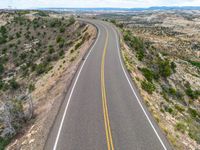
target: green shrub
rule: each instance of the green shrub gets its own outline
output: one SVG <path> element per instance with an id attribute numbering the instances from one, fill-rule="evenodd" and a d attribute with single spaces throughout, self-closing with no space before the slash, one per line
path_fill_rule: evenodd
<path id="1" fill-rule="evenodd" d="M 162 95 L 164 99 L 168 102 L 169 102 L 169 99 L 167 94 L 165 93 L 167 92 L 162 92 Z"/>
<path id="2" fill-rule="evenodd" d="M 72 57 L 70 60 L 70 62 L 73 62 L 75 59 L 75 57 Z"/>
<path id="3" fill-rule="evenodd" d="M 28 86 L 29 92 L 31 92 L 35 90 L 35 85 L 33 83 L 29 84 L 29 88 Z"/>
<path id="4" fill-rule="evenodd" d="M 50 23 L 50 27 L 52 27 L 52 28 L 56 26 L 56 22 L 55 21 L 51 21 Z"/>
<path id="5" fill-rule="evenodd" d="M 8 55 L 7 54 L 5 55 L 2 57 L 1 56 L 0 63 L 1 64 L 6 64 L 4 63 L 8 62 Z"/>
<path id="6" fill-rule="evenodd" d="M 36 71 L 37 75 L 38 75 L 42 74 L 46 72 L 46 65 L 42 63 L 36 66 Z"/>
<path id="7" fill-rule="evenodd" d="M 3 44 L 7 42 L 7 38 L 4 36 L 0 36 L 0 44 Z"/>
<path id="8" fill-rule="evenodd" d="M 82 38 L 80 42 L 78 42 L 75 46 L 75 50 L 76 50 L 85 42 L 87 34 L 85 34 L 83 38 Z"/>
<path id="9" fill-rule="evenodd" d="M 163 85 L 161 85 L 163 92 L 169 95 L 170 96 L 172 96 L 178 100 L 183 100 L 184 99 L 184 95 L 178 90 L 177 90 L 174 88 Z"/>
<path id="10" fill-rule="evenodd" d="M 57 36 L 56 41 L 57 43 L 61 42 L 63 38 L 61 36 Z"/>
<path id="11" fill-rule="evenodd" d="M 49 54 L 51 54 L 55 52 L 55 51 L 52 45 L 49 46 L 49 52 L 48 50 Z"/>
<path id="12" fill-rule="evenodd" d="M 4 82 L 3 85 L 2 90 L 5 91 L 9 89 L 9 84 Z"/>
<path id="13" fill-rule="evenodd" d="M 131 41 L 131 37 L 132 39 L 131 34 L 130 30 L 129 30 L 125 32 L 123 38 L 124 36 L 124 40 L 127 42 Z"/>
<path id="14" fill-rule="evenodd" d="M 0 32 L 3 36 L 4 35 L 7 33 L 7 30 L 5 26 L 1 26 L 0 28 Z"/>
<path id="15" fill-rule="evenodd" d="M 22 116 L 20 117 L 19 114 L 22 113 L 23 113 L 23 106 L 22 101 L 17 99 L 13 99 L 12 102 L 13 107 L 11 113 L 13 113 L 15 117 L 17 117 L 22 118 Z"/>
<path id="16" fill-rule="evenodd" d="M 75 50 L 76 50 L 81 46 L 81 42 L 78 42 L 75 46 Z"/>
<path id="17" fill-rule="evenodd" d="M 0 150 L 4 150 L 9 143 L 10 143 L 11 139 L 9 138 L 4 138 L 0 137 Z"/>
<path id="18" fill-rule="evenodd" d="M 181 113 L 185 111 L 184 107 L 180 106 L 182 105 L 175 104 L 175 108 Z"/>
<path id="19" fill-rule="evenodd" d="M 19 40 L 18 39 L 17 44 L 20 44 L 22 42 Z"/>
<path id="20" fill-rule="evenodd" d="M 200 143 L 200 131 L 199 133 L 200 128 L 198 129 L 194 129 L 194 127 L 190 128 L 189 127 L 189 131 L 188 135 L 189 135 L 191 139 L 194 139 L 199 145 Z"/>
<path id="21" fill-rule="evenodd" d="M 27 54 L 28 53 L 24 52 L 22 53 L 21 53 L 19 57 L 20 57 L 21 60 L 25 60 L 27 56 Z"/>
<path id="22" fill-rule="evenodd" d="M 169 61 L 168 60 L 162 61 L 164 60 L 160 60 L 159 62 L 158 60 L 159 71 L 160 75 L 164 77 L 167 77 L 171 75 L 172 71 L 171 70 L 171 66 Z"/>
<path id="23" fill-rule="evenodd" d="M 124 33 L 124 39 L 126 42 L 130 47 L 135 49 L 136 50 L 136 54 L 138 55 L 136 55 L 138 59 L 139 60 L 141 61 L 144 57 L 145 56 L 144 51 L 144 44 L 143 40 L 137 37 L 133 36 L 130 30 L 126 31 Z"/>
<path id="24" fill-rule="evenodd" d="M 156 89 L 154 84 L 149 82 L 145 80 L 143 81 L 142 81 L 141 85 L 143 89 L 149 93 L 150 94 L 154 93 L 152 92 L 155 91 L 155 89 Z"/>
<path id="25" fill-rule="evenodd" d="M 72 15 L 68 21 L 69 22 L 67 26 L 69 26 L 75 23 L 75 20 L 73 16 Z"/>
<path id="26" fill-rule="evenodd" d="M 65 28 L 63 27 L 60 28 L 60 33 L 61 33 L 65 32 Z"/>
<path id="27" fill-rule="evenodd" d="M 46 17 L 49 16 L 46 12 L 42 11 L 39 11 L 35 14 L 42 17 Z"/>
<path id="28" fill-rule="evenodd" d="M 7 48 L 6 47 L 2 49 L 2 54 L 5 54 L 7 52 Z"/>
<path id="29" fill-rule="evenodd" d="M 136 57 L 137 57 L 139 61 L 142 61 L 144 57 L 144 51 L 137 51 L 137 53 Z"/>
<path id="30" fill-rule="evenodd" d="M 59 19 L 51 19 L 50 23 L 50 27 L 60 27 L 62 23 Z"/>
<path id="31" fill-rule="evenodd" d="M 19 23 L 21 25 L 25 24 L 27 20 L 26 19 L 24 16 L 16 16 L 18 17 L 14 17 L 14 21 L 17 23 Z"/>
<path id="32" fill-rule="evenodd" d="M 45 59 L 45 61 L 49 63 L 50 62 L 52 61 L 52 56 L 51 55 L 47 55 Z"/>
<path id="33" fill-rule="evenodd" d="M 63 40 L 59 42 L 59 48 L 63 48 L 64 47 L 65 41 Z"/>
<path id="34" fill-rule="evenodd" d="M 21 35 L 18 31 L 16 34 L 17 39 L 18 38 L 22 37 L 21 36 Z"/>
<path id="35" fill-rule="evenodd" d="M 165 106 L 165 111 L 171 114 L 174 112 L 173 108 L 172 108 L 169 106 Z"/>
<path id="36" fill-rule="evenodd" d="M 171 62 L 171 70 L 172 68 L 173 72 L 176 72 L 176 67 L 177 67 L 175 63 L 173 62 Z"/>
<path id="37" fill-rule="evenodd" d="M 192 65 L 197 67 L 200 68 L 200 62 L 193 61 L 189 61 Z"/>
<path id="38" fill-rule="evenodd" d="M 144 75 L 147 80 L 147 81 L 152 82 L 152 81 L 155 77 L 155 73 L 151 70 L 146 68 L 142 68 L 141 71 L 143 75 Z"/>
<path id="39" fill-rule="evenodd" d="M 130 30 L 129 30 L 125 32 L 124 35 L 124 39 L 128 44 L 130 46 L 136 50 L 137 51 L 143 50 L 144 49 L 144 45 L 143 40 L 137 37 L 133 36 Z"/>
<path id="40" fill-rule="evenodd" d="M 177 92 L 176 89 L 175 89 L 171 87 L 168 89 L 170 95 L 176 95 Z"/>
<path id="41" fill-rule="evenodd" d="M 62 49 L 59 53 L 59 56 L 63 56 L 65 54 L 63 50 Z"/>
<path id="42" fill-rule="evenodd" d="M 9 44 L 9 48 L 11 48 L 15 46 L 15 44 L 11 43 Z"/>
<path id="43" fill-rule="evenodd" d="M 0 90 L 2 90 L 4 86 L 4 82 L 0 79 Z"/>
<path id="44" fill-rule="evenodd" d="M 39 32 L 38 31 L 37 36 L 40 36 L 42 34 Z M 27 38 L 29 38 L 29 35 L 27 35 Z"/>
<path id="45" fill-rule="evenodd" d="M 35 71 L 35 70 L 37 66 L 35 63 L 33 63 L 30 65 L 30 69 L 32 72 Z"/>
<path id="46" fill-rule="evenodd" d="M 179 100 L 184 101 L 184 97 L 183 93 L 178 90 L 176 92 L 176 98 Z"/>
<path id="47" fill-rule="evenodd" d="M 197 99 L 200 95 L 200 91 L 195 90 L 197 91 L 195 91 L 190 88 L 192 87 L 187 87 L 187 89 L 185 91 L 188 96 L 193 99 Z"/>
<path id="48" fill-rule="evenodd" d="M 29 14 L 31 12 L 24 10 L 19 10 L 18 9 L 17 14 L 22 15 Z"/>
<path id="49" fill-rule="evenodd" d="M 117 26 L 122 29 L 124 26 L 124 24 L 122 23 L 118 23 Z"/>
<path id="50" fill-rule="evenodd" d="M 72 49 L 71 48 L 70 53 L 73 53 L 74 51 L 74 49 Z"/>
<path id="51" fill-rule="evenodd" d="M 110 22 L 116 25 L 116 20 L 115 19 L 111 19 Z"/>
<path id="52" fill-rule="evenodd" d="M 10 37 L 9 35 L 9 39 L 10 41 L 14 39 L 15 38 L 11 35 Z"/>
<path id="53" fill-rule="evenodd" d="M 188 108 L 188 112 L 192 118 L 195 118 L 200 117 L 200 116 L 199 112 L 196 112 L 198 111 L 192 108 Z"/>
<path id="54" fill-rule="evenodd" d="M 20 86 L 18 82 L 14 79 L 11 79 L 9 82 L 10 89 L 13 90 L 17 90 Z"/>
<path id="55" fill-rule="evenodd" d="M 144 45 L 143 41 L 139 38 L 137 37 L 133 37 L 133 38 L 131 42 L 132 47 L 133 47 L 137 50 L 135 51 L 140 51 L 144 49 Z"/>
<path id="56" fill-rule="evenodd" d="M 38 42 L 37 45 L 39 49 L 42 45 L 41 42 Z"/>
<path id="57" fill-rule="evenodd" d="M 1 76 L 4 72 L 4 68 L 3 64 L 0 64 L 0 74 Z"/>
<path id="58" fill-rule="evenodd" d="M 180 122 L 178 122 L 175 127 L 176 130 L 181 132 L 184 133 L 185 133 L 185 132 L 187 128 L 187 127 L 184 123 Z"/>
<path id="59" fill-rule="evenodd" d="M 41 63 L 36 66 L 35 71 L 36 69 L 36 74 L 39 75 L 40 75 L 47 72 L 51 69 L 50 65 L 46 62 L 45 63 Z"/>

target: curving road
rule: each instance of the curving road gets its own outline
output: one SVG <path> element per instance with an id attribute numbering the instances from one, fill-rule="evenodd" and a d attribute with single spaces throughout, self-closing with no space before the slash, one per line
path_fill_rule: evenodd
<path id="1" fill-rule="evenodd" d="M 165 137 L 160 130 L 143 103 L 142 100 L 124 67 L 121 57 L 119 47 L 119 38 L 116 29 L 110 24 L 101 21 L 93 20 L 86 20 L 96 25 L 98 29 L 98 36 L 93 46 L 90 50 L 79 69 L 69 90 L 65 100 L 61 107 L 57 117 L 50 133 L 44 149 L 49 150 L 129 150 L 171 150 L 171 147 Z"/>

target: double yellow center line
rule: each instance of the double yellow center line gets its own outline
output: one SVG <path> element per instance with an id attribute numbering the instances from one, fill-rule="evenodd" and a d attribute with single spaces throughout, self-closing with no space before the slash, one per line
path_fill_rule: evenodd
<path id="1" fill-rule="evenodd" d="M 114 148 L 113 143 L 111 130 L 109 118 L 108 111 L 106 96 L 105 81 L 104 73 L 105 59 L 108 43 L 108 32 L 106 29 L 106 40 L 103 53 L 101 67 L 101 84 L 102 98 L 103 112 L 104 118 L 105 130 L 106 134 L 107 148 L 109 150 L 114 150 Z"/>

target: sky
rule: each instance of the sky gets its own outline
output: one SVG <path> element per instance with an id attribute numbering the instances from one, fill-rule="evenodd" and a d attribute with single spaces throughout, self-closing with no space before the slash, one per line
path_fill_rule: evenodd
<path id="1" fill-rule="evenodd" d="M 87 7 L 85 8 L 96 7 L 108 7 L 131 8 L 139 8 L 155 6 L 200 6 L 200 0 L 0 0 L 0 8 L 15 8 L 19 9 L 32 8 L 37 8 L 56 7 L 75 8 L 82 8 Z"/>

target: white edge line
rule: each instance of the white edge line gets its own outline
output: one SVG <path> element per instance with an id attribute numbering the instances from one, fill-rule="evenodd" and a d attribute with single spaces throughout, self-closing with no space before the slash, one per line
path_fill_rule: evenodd
<path id="1" fill-rule="evenodd" d="M 164 149 L 164 150 L 168 150 L 167 149 L 159 135 L 150 119 L 147 114 L 144 108 L 141 103 L 141 102 L 138 97 L 133 87 L 132 86 L 132 85 L 129 78 L 128 77 L 128 76 L 125 70 L 123 65 L 121 56 L 119 46 L 119 39 L 117 37 L 117 33 L 116 33 L 117 31 L 113 29 L 113 26 L 112 29 L 113 30 L 115 34 L 115 38 L 116 38 L 118 42 L 117 43 L 118 54 L 120 61 L 121 66 L 128 82 L 131 88 L 131 89 L 135 96 L 137 100 L 145 115 L 147 119 L 154 131 L 156 135 Z"/>
<path id="2" fill-rule="evenodd" d="M 79 71 L 73 86 L 69 97 L 68 100 L 67 104 L 65 108 L 64 112 L 59 128 L 56 139 L 54 145 L 53 150 L 56 150 L 57 148 L 57 146 L 60 135 L 63 125 L 66 115 L 69 105 L 69 104 L 71 100 L 72 95 L 78 80 L 84 66 L 86 61 L 87 61 L 88 58 L 92 51 L 93 51 L 94 47 L 96 44 L 100 36 L 100 32 L 99 28 L 97 26 L 95 27 L 98 28 L 97 31 L 98 29 L 98 35 L 96 40 L 92 47 L 91 47 L 89 52 L 86 57 L 86 58 L 83 63 Z"/>

